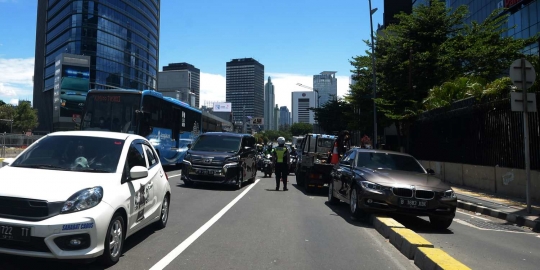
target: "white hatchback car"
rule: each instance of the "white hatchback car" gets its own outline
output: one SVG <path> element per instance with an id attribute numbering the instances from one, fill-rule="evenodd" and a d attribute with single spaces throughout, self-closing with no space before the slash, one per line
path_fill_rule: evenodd
<path id="1" fill-rule="evenodd" d="M 136 135 L 110 132 L 87 131 L 53 132 L 38 140 L 16 158 L 7 162 L 10 164 L 0 169 L 0 253 L 46 258 L 67 259 L 86 259 L 99 257 L 105 265 L 112 265 L 118 261 L 126 238 L 148 225 L 154 224 L 163 229 L 167 224 L 171 190 L 167 176 L 152 145 L 144 138 Z"/>

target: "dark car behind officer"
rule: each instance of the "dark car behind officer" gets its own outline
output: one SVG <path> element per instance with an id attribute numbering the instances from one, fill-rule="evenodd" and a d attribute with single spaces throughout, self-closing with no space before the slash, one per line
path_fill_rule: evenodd
<path id="1" fill-rule="evenodd" d="M 278 147 L 274 148 L 273 154 L 274 158 L 275 166 L 276 190 L 279 190 L 280 184 L 280 180 L 283 179 L 283 190 L 287 192 L 287 179 L 290 159 L 290 155 L 288 150 L 285 146 L 285 141 L 284 137 L 280 137 L 277 139 Z"/>

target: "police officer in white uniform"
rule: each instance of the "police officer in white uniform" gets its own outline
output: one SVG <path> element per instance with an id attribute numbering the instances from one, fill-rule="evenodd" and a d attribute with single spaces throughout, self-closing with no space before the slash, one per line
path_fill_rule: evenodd
<path id="1" fill-rule="evenodd" d="M 285 138 L 280 136 L 277 140 L 279 146 L 273 149 L 273 153 L 275 166 L 274 165 L 275 170 L 276 184 L 276 190 L 279 190 L 280 184 L 280 180 L 284 181 L 283 182 L 283 190 L 287 192 L 287 179 L 289 168 L 290 154 L 285 146 Z"/>

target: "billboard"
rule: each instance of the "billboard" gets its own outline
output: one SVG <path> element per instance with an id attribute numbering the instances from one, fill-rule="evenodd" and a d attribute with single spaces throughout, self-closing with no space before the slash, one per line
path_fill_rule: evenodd
<path id="1" fill-rule="evenodd" d="M 264 125 L 264 118 L 252 118 L 252 125 Z"/>
<path id="2" fill-rule="evenodd" d="M 225 102 L 222 102 L 218 103 L 214 103 L 213 107 L 213 111 L 216 112 L 230 112 L 232 111 L 232 107 L 231 103 Z"/>
<path id="3" fill-rule="evenodd" d="M 80 117 L 82 113 L 90 86 L 90 56 L 76 55 L 63 53 L 57 56 L 55 63 L 54 92 L 53 97 L 53 123 L 63 123 L 64 128 L 67 128 L 66 124 L 71 126 L 80 122 Z"/>
<path id="4" fill-rule="evenodd" d="M 523 1 L 524 0 L 505 0 L 504 3 L 504 7 L 506 8 L 510 8 L 514 6 L 515 6 Z"/>

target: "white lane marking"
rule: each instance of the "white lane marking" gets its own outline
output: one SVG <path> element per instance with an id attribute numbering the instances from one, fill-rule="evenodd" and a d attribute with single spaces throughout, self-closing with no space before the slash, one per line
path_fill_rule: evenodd
<path id="1" fill-rule="evenodd" d="M 180 244 L 153 266 L 150 270 L 159 270 L 163 269 L 173 261 L 177 257 L 187 248 L 193 243 L 206 231 L 215 223 L 229 210 L 243 197 L 261 180 L 257 179 L 255 182 L 248 187 L 239 195 L 219 212 L 206 223 Z"/>
<path id="2" fill-rule="evenodd" d="M 467 213 L 459 211 L 456 211 L 459 213 L 470 216 L 474 218 L 476 218 L 486 221 L 492 221 L 490 220 L 485 218 L 479 217 L 481 216 L 474 215 Z"/>
<path id="3" fill-rule="evenodd" d="M 170 175 L 167 177 L 171 178 L 179 176 L 181 176 L 181 174 L 176 174 L 178 175 Z"/>
<path id="4" fill-rule="evenodd" d="M 455 221 L 463 225 L 464 225 L 481 230 L 488 231 L 492 231 L 503 232 L 512 233 L 523 234 L 536 235 L 537 233 L 519 232 L 515 231 L 499 230 L 495 229 L 491 229 L 481 228 L 467 222 L 459 219 L 454 219 L 454 221 Z"/>

